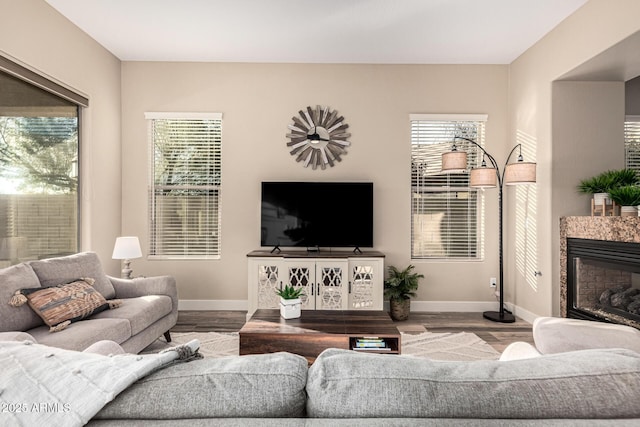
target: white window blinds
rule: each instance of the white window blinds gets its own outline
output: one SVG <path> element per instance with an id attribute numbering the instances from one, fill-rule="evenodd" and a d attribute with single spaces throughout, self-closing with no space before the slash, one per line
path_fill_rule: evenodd
<path id="1" fill-rule="evenodd" d="M 624 128 L 625 142 L 625 160 L 626 168 L 632 169 L 640 172 L 640 116 L 627 116 L 625 122 Z"/>
<path id="2" fill-rule="evenodd" d="M 487 116 L 481 115 L 410 115 L 412 153 L 411 172 L 412 204 L 412 258 L 417 259 L 437 258 L 442 259 L 480 259 L 483 253 L 482 232 L 483 218 L 481 193 L 476 189 L 469 187 L 469 172 L 446 174 L 441 172 L 441 157 L 443 153 L 450 151 L 455 137 L 462 137 L 474 140 L 480 145 L 484 145 L 484 122 Z M 480 150 L 472 144 L 460 139 L 455 141 L 458 149 L 468 152 L 468 166 L 478 166 L 481 161 Z"/>
<path id="3" fill-rule="evenodd" d="M 222 115 L 217 113 L 206 114 L 162 113 L 145 113 L 148 123 L 150 146 L 150 174 L 149 199 L 150 241 L 149 256 L 154 257 L 177 258 L 201 258 L 220 257 L 220 205 L 222 121 Z"/>

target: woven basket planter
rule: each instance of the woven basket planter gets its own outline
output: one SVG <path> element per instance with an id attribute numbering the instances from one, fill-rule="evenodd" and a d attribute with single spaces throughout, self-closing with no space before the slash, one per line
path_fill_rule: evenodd
<path id="1" fill-rule="evenodd" d="M 410 311 L 410 305 L 411 299 L 399 300 L 401 301 L 394 300 L 390 300 L 390 315 L 393 320 L 399 321 L 403 321 L 408 319 Z"/>

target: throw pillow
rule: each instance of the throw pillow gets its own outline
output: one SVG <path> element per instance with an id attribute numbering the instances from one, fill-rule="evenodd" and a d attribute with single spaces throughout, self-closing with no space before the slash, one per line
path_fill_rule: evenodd
<path id="1" fill-rule="evenodd" d="M 39 315 L 50 328 L 50 332 L 55 332 L 65 329 L 69 324 L 86 318 L 101 311 L 117 308 L 121 305 L 121 300 L 112 300 L 108 301 L 92 286 L 96 280 L 89 278 L 82 278 L 64 284 L 42 288 L 29 288 L 16 291 L 10 302 L 13 307 L 22 306 L 26 301 L 34 312 Z"/>

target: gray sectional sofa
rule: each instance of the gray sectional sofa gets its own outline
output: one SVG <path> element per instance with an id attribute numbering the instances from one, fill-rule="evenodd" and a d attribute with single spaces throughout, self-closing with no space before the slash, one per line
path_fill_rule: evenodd
<path id="1" fill-rule="evenodd" d="M 303 357 L 287 353 L 227 357 L 199 360 L 167 367 L 136 382 L 98 412 L 88 425 L 105 427 L 126 426 L 203 426 L 207 425 L 306 426 L 364 425 L 385 426 L 428 425 L 510 425 L 559 426 L 588 425 L 634 426 L 640 423 L 640 354 L 626 349 L 585 350 L 512 361 L 444 362 L 399 356 L 367 354 L 330 348 L 324 351 L 309 369 Z"/>
<path id="2" fill-rule="evenodd" d="M 403 356 L 364 354 L 346 350 L 330 349 L 323 352 L 310 368 L 303 357 L 288 353 L 242 356 L 198 360 L 165 368 L 137 381 L 95 415 L 88 425 L 101 427 L 184 426 L 385 426 L 631 426 L 640 426 L 640 331 L 630 327 L 578 320 L 546 317 L 535 319 L 533 326 L 535 347 L 525 343 L 512 343 L 499 361 L 445 362 Z"/>
<path id="3" fill-rule="evenodd" d="M 108 340 L 116 342 L 128 353 L 137 353 L 164 334 L 170 340 L 169 330 L 176 324 L 178 313 L 178 300 L 175 280 L 169 276 L 141 278 L 127 280 L 107 276 L 104 272 L 97 254 L 89 251 L 68 256 L 26 262 L 0 270 L 0 340 L 31 337 L 35 342 L 49 346 L 81 351 L 101 340 Z M 116 309 L 99 312 L 84 320 L 72 323 L 65 329 L 58 332 L 51 332 L 40 317 L 26 304 L 19 307 L 14 307 L 8 304 L 16 290 L 57 285 L 87 277 L 96 280 L 93 286 L 106 300 L 118 299 L 122 301 L 122 305 Z"/>

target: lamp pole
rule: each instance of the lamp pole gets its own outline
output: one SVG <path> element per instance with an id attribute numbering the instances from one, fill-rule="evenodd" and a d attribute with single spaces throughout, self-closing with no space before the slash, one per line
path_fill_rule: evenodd
<path id="1" fill-rule="evenodd" d="M 504 173 L 509 160 L 516 149 L 522 146 L 518 143 L 511 151 L 507 157 L 505 164 L 501 172 L 498 166 L 497 160 L 480 145 L 471 139 L 456 136 L 454 139 L 460 139 L 471 143 L 478 147 L 483 153 L 483 157 L 488 158 L 496 172 L 498 192 L 498 200 L 499 234 L 498 233 L 499 242 L 499 311 L 487 311 L 483 313 L 483 317 L 496 322 L 507 323 L 511 323 L 515 322 L 515 317 L 511 313 L 507 313 L 504 308 L 504 290 L 503 281 L 504 277 L 503 248 L 503 183 Z"/>

